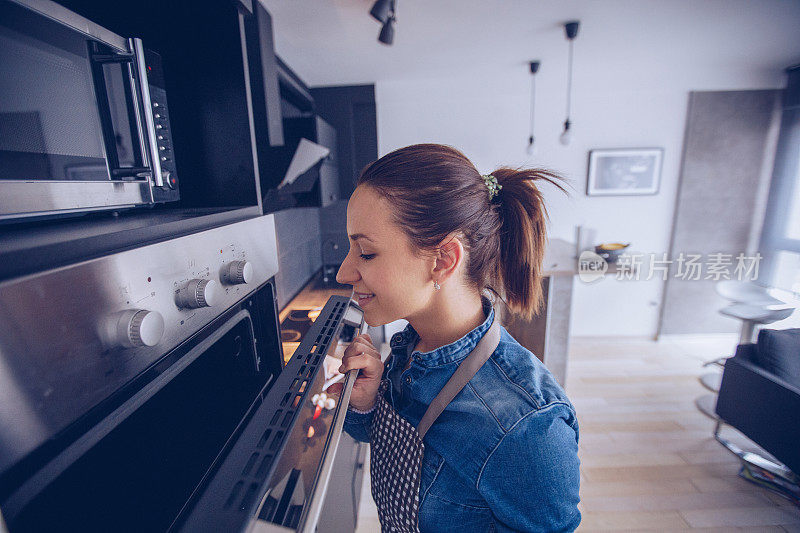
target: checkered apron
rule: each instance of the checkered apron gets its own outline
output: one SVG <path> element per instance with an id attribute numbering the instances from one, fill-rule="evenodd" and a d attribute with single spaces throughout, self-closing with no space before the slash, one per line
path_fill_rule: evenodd
<path id="1" fill-rule="evenodd" d="M 492 354 L 499 343 L 500 333 L 499 323 L 495 319 L 492 325 L 476 347 L 459 366 L 441 391 L 431 403 L 417 428 L 401 417 L 383 396 L 390 385 L 389 379 L 384 379 L 379 388 L 378 402 L 370 431 L 370 462 L 371 491 L 377 507 L 382 533 L 418 532 L 419 495 L 421 464 L 424 453 L 423 438 L 434 421 Z"/>

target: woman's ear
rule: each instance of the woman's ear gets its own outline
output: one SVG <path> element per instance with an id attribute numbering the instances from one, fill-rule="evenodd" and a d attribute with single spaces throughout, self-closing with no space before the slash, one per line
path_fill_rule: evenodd
<path id="1" fill-rule="evenodd" d="M 450 236 L 443 242 L 437 250 L 437 254 L 435 258 L 432 274 L 433 279 L 440 284 L 452 276 L 464 259 L 465 253 L 463 244 L 458 236 Z"/>

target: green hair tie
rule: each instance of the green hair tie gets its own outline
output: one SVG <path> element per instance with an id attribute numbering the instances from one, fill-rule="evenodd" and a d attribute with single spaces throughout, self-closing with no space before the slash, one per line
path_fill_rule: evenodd
<path id="1" fill-rule="evenodd" d="M 491 201 L 494 197 L 498 195 L 503 186 L 498 183 L 496 176 L 490 174 L 482 175 L 485 184 L 489 191 L 489 200 Z"/>

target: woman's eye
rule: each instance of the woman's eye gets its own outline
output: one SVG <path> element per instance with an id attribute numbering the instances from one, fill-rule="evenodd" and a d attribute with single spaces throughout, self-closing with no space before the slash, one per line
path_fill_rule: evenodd
<path id="1" fill-rule="evenodd" d="M 363 259 L 368 261 L 375 257 L 376 254 L 367 254 L 363 253 L 359 255 Z"/>

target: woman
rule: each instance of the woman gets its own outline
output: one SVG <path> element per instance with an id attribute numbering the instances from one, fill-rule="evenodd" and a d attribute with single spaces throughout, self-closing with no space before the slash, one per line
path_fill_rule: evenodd
<path id="1" fill-rule="evenodd" d="M 574 409 L 556 380 L 537 358 L 494 323 L 495 312 L 488 294 L 500 294 L 513 312 L 529 317 L 540 309 L 542 263 L 546 241 L 546 210 L 534 180 L 548 181 L 563 190 L 549 171 L 501 169 L 483 177 L 462 153 L 444 145 L 422 144 L 399 149 L 365 167 L 348 205 L 347 224 L 351 248 L 336 277 L 340 283 L 350 284 L 370 326 L 377 326 L 403 318 L 410 324 L 391 339 L 392 353 L 384 365 L 368 334 L 358 336 L 345 352 L 341 372 L 359 368 L 344 429 L 356 439 L 372 443 L 372 488 L 384 530 L 433 531 L 572 531 L 579 525 L 579 463 L 577 455 L 578 425 Z M 452 388 L 456 369 L 477 358 L 480 350 L 487 352 L 474 370 L 425 432 L 419 427 L 435 397 L 445 388 Z M 392 433 L 401 419 L 404 433 Z M 415 439 L 425 445 L 409 452 Z M 492 331 L 498 339 L 489 348 Z"/>

